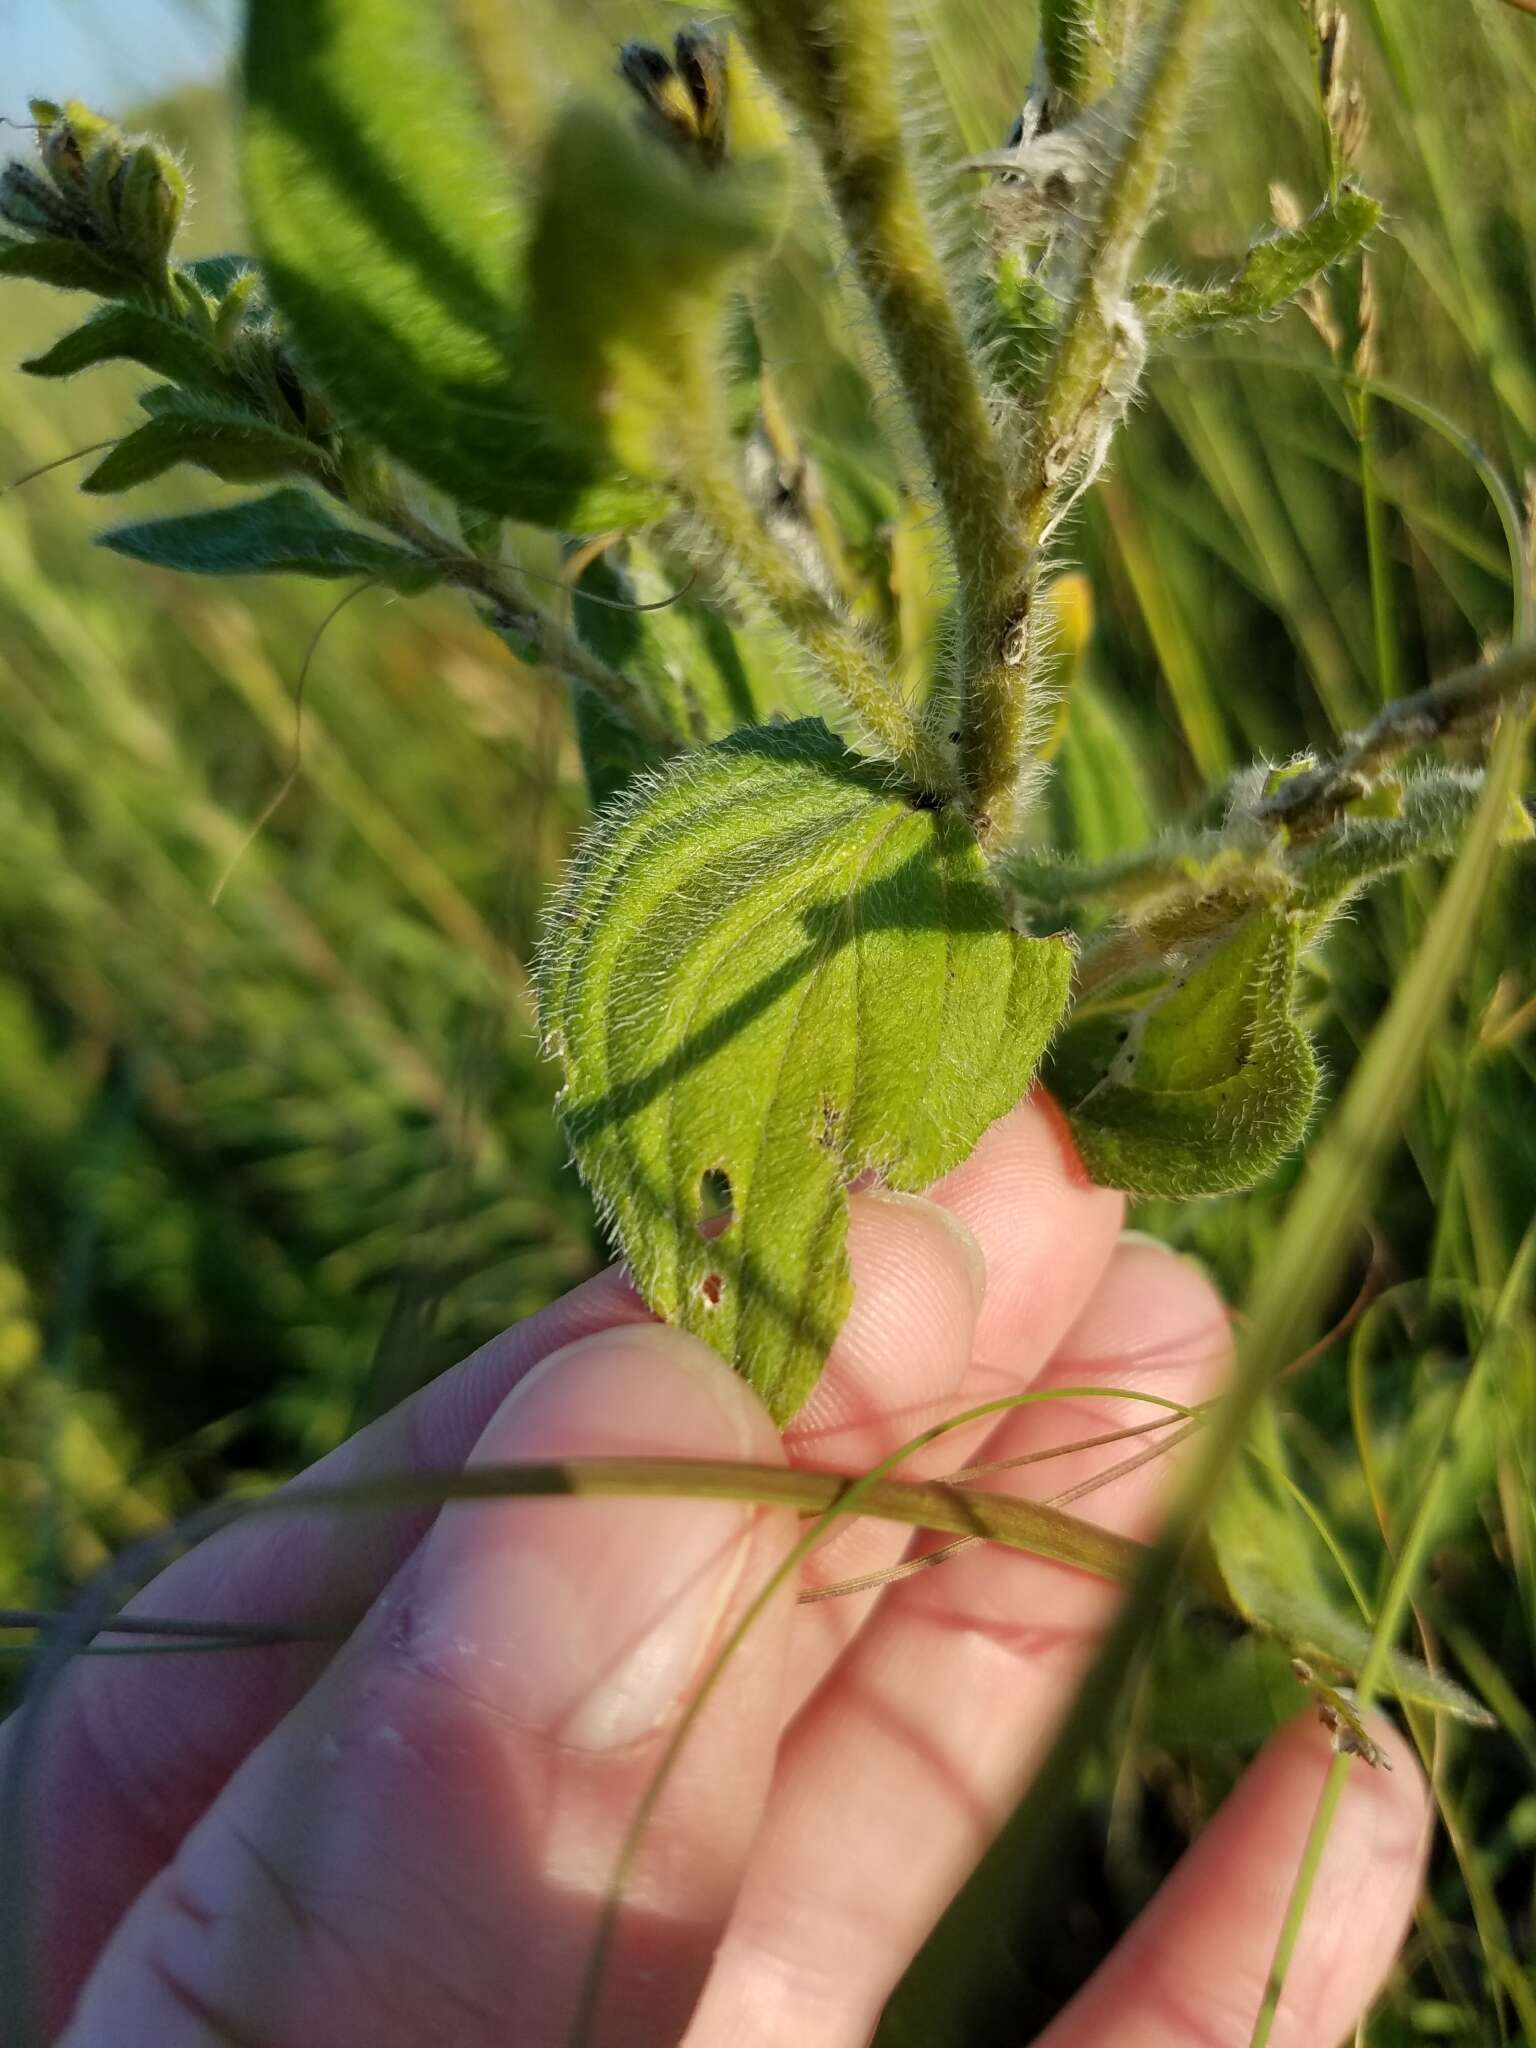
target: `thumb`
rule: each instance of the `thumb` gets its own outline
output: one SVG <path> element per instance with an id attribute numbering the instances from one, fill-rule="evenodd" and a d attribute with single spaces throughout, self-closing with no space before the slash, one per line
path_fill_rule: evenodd
<path id="1" fill-rule="evenodd" d="M 255 2038 L 272 2048 L 393 2048 L 443 2035 L 459 2044 L 565 2041 L 576 2012 L 617 1855 L 672 1729 L 723 1637 L 794 1539 L 791 1515 L 732 1502 L 563 1498 L 450 1504 L 328 1674 L 252 1755 L 119 1928 L 87 1986 L 66 2040 L 75 2048 L 182 2048 Z M 643 2048 L 680 2038 L 733 1902 L 773 1765 L 792 1588 L 749 1633 L 693 1730 L 649 1827 L 617 1918 L 594 2038 Z M 471 1464 L 612 1454 L 773 1461 L 783 1456 L 771 1422 L 751 1392 L 701 1343 L 653 1325 L 588 1337 L 552 1356 L 509 1396 L 478 1443 Z M 331 1521 L 315 1540 L 340 1539 Z"/>

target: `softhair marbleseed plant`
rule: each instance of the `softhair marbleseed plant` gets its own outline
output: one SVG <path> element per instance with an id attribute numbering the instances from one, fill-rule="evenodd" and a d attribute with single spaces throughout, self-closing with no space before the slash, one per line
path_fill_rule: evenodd
<path id="1" fill-rule="evenodd" d="M 1352 895 L 1404 861 L 1451 850 L 1480 797 L 1479 772 L 1405 760 L 1445 734 L 1486 728 L 1534 669 L 1520 648 L 1388 709 L 1333 759 L 1255 765 L 1143 850 L 1093 864 L 1037 838 L 1054 669 L 1052 567 L 1069 514 L 1099 474 L 1153 354 L 1181 336 L 1273 316 L 1362 248 L 1381 216 L 1350 168 L 1360 126 L 1333 9 L 1310 10 L 1330 179 L 1315 208 L 1259 233 L 1225 278 L 1198 287 L 1144 274 L 1141 256 L 1214 0 L 1047 0 L 1024 108 L 1004 149 L 948 168 L 938 208 L 921 190 L 905 135 L 891 25 L 881 0 L 741 0 L 737 28 L 624 47 L 606 97 L 552 94 L 514 8 L 422 7 L 413 0 L 248 0 L 243 169 L 255 258 L 176 259 L 184 180 L 168 153 L 75 104 L 33 103 L 38 161 L 5 171 L 0 272 L 95 295 L 102 308 L 26 367 L 45 379 L 128 358 L 158 380 L 83 488 L 106 496 L 187 463 L 262 494 L 102 534 L 123 555 L 196 574 L 279 572 L 464 592 L 516 654 L 564 677 L 596 815 L 549 917 L 540 973 L 542 1019 L 575 1158 L 649 1304 L 717 1347 L 786 1423 L 811 1391 L 849 1303 L 845 1190 L 861 1176 L 919 1189 L 957 1163 L 1044 1071 L 1091 1173 L 1129 1191 L 1186 1198 L 1251 1187 L 1304 1139 L 1318 1076 L 1295 996 L 1299 960 Z M 1223 1598 L 1310 1656 L 1349 1669 L 1363 1640 L 1329 1612 L 1304 1558 L 1277 1561 L 1253 1475 L 1211 1529 Z M 813 220 L 827 201 L 869 320 L 849 323 Z M 1399 1659 L 1398 1689 L 1465 1706 L 1447 1683 Z"/>

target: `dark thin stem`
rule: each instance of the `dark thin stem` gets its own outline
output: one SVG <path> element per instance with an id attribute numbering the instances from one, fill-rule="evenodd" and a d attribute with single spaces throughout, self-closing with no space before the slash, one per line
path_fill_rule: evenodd
<path id="1" fill-rule="evenodd" d="M 1260 823 L 1284 827 L 1293 837 L 1309 835 L 1331 823 L 1343 806 L 1361 793 L 1370 775 L 1387 761 L 1460 732 L 1489 724 L 1513 701 L 1536 686 L 1536 643 L 1509 649 L 1491 661 L 1472 665 L 1421 691 L 1393 701 L 1333 759 L 1287 780 L 1255 806 L 1252 814 Z"/>

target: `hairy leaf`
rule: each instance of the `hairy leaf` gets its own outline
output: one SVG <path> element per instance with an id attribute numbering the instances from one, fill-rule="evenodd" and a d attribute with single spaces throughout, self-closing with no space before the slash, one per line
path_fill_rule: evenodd
<path id="1" fill-rule="evenodd" d="M 1318 1081 L 1311 1045 L 1292 1011 L 1299 928 L 1285 917 L 1256 912 L 1166 988 L 1130 1008 L 1107 1009 L 1086 1016 L 1065 1034 L 1053 1057 L 1048 1080 L 1071 1119 L 1075 1140 L 1094 1179 L 1132 1192 L 1178 1199 L 1250 1187 L 1295 1148 L 1305 1133 Z"/>
<path id="2" fill-rule="evenodd" d="M 64 289 L 83 290 L 104 297 L 113 297 L 135 290 L 139 281 L 128 265 L 99 249 L 82 242 L 54 239 L 30 241 L 0 240 L 0 276 L 23 278 Z"/>
<path id="3" fill-rule="evenodd" d="M 41 355 L 22 362 L 22 369 L 39 377 L 64 377 L 112 360 L 133 360 L 175 382 L 227 397 L 239 395 L 239 379 L 211 346 L 181 324 L 142 307 L 116 303 L 104 308 Z"/>
<path id="4" fill-rule="evenodd" d="M 1482 792 L 1482 774 L 1435 766 L 1401 781 L 1379 784 L 1374 805 L 1357 804 L 1332 829 L 1296 852 L 1298 900 L 1310 906 L 1329 906 L 1385 874 L 1418 858 L 1449 858 L 1459 846 Z M 1531 822 L 1518 798 L 1512 804 L 1504 842 L 1513 844 L 1531 837 Z"/>
<path id="5" fill-rule="evenodd" d="M 1162 342 L 1203 329 L 1274 314 L 1366 238 L 1380 221 L 1381 203 L 1355 188 L 1345 187 L 1335 199 L 1326 200 L 1302 225 L 1267 236 L 1251 246 L 1236 277 L 1230 283 L 1203 290 L 1151 282 L 1138 287 L 1135 297 L 1151 338 Z"/>
<path id="6" fill-rule="evenodd" d="M 561 1113 L 581 1165 L 652 1307 L 710 1342 L 751 1381 L 780 1423 L 792 1417 L 811 1389 L 849 1303 L 845 1188 L 867 1169 L 897 1188 L 920 1188 L 963 1158 L 985 1128 L 1023 1096 L 1065 1001 L 1072 955 L 1065 940 L 1031 940 L 1012 931 L 970 831 L 954 813 L 914 808 L 886 767 L 855 758 L 818 720 L 744 731 L 651 777 L 600 819 L 574 864 L 542 966 L 542 1010 L 549 1047 L 565 1062 Z"/>
<path id="7" fill-rule="evenodd" d="M 655 509 L 654 495 L 558 439 L 531 386 L 520 291 L 521 211 L 509 150 L 475 82 L 452 10 L 405 0 L 251 0 L 246 47 L 245 189 L 268 290 L 291 330 L 304 365 L 348 420 L 436 485 L 477 510 L 585 530 L 623 523 Z"/>
<path id="8" fill-rule="evenodd" d="M 212 575 L 290 572 L 325 578 L 370 577 L 403 592 L 418 592 L 436 580 L 435 570 L 405 549 L 337 522 L 319 501 L 303 490 L 288 488 L 233 506 L 108 529 L 98 536 L 101 545 L 132 558 L 167 568 Z"/>
<path id="9" fill-rule="evenodd" d="M 255 414 L 235 406 L 187 403 L 181 393 L 157 387 L 155 403 L 151 420 L 123 438 L 82 483 L 81 489 L 96 494 L 113 493 L 150 480 L 182 462 L 203 468 L 225 481 L 248 482 L 298 475 L 324 482 L 331 472 L 321 448 L 297 435 L 286 432 Z"/>
<path id="10" fill-rule="evenodd" d="M 733 265 L 766 242 L 775 228 L 783 189 L 776 158 L 766 156 L 706 173 L 649 133 L 640 133 L 598 107 L 577 102 L 565 110 L 550 138 L 540 176 L 537 221 L 529 250 L 530 324 L 541 383 L 572 437 L 643 473 L 663 472 L 674 457 L 663 422 L 675 411 L 678 357 L 699 339 L 711 347 L 723 312 L 725 286 Z"/>

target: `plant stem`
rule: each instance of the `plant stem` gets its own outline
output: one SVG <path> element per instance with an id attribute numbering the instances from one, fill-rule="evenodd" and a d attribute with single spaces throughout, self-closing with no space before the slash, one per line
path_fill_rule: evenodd
<path id="1" fill-rule="evenodd" d="M 818 149 L 824 177 L 922 448 L 945 521 L 958 581 L 958 667 L 961 764 L 972 820 L 985 837 L 1011 793 L 1025 758 L 1028 719 L 1027 618 L 1031 568 L 1013 505 L 1009 472 L 920 201 L 903 140 L 888 12 L 879 0 L 751 0 L 745 10 L 761 59 L 806 120 Z"/>
<path id="2" fill-rule="evenodd" d="M 363 508 L 366 515 L 396 534 L 440 570 L 446 581 L 491 605 L 496 613 L 520 626 L 538 646 L 543 660 L 569 680 L 581 683 L 603 699 L 619 717 L 662 755 L 674 754 L 685 741 L 657 712 L 634 682 L 601 660 L 558 618 L 529 595 L 516 580 L 515 572 L 490 564 L 455 544 L 397 502 Z"/>
<path id="3" fill-rule="evenodd" d="M 1508 649 L 1491 661 L 1474 664 L 1421 691 L 1393 701 L 1333 759 L 1284 782 L 1254 808 L 1253 816 L 1264 824 L 1284 827 L 1293 835 L 1315 832 L 1334 820 L 1341 806 L 1359 794 L 1367 778 L 1386 760 L 1493 720 L 1508 703 L 1536 686 L 1536 642 Z"/>
<path id="4" fill-rule="evenodd" d="M 1052 518 L 1064 473 L 1069 475 L 1086 423 L 1104 402 L 1116 356 L 1126 344 L 1118 315 L 1127 298 L 1132 263 L 1152 216 L 1162 175 L 1213 0 L 1169 0 L 1143 46 L 1124 85 L 1125 102 L 1116 111 L 1116 124 L 1126 139 L 1103 181 L 1097 213 L 1086 236 L 1066 317 L 1035 408 L 1021 504 L 1026 539 L 1038 546 Z"/>
<path id="5" fill-rule="evenodd" d="M 844 705 L 854 714 L 876 750 L 901 768 L 919 791 L 945 799 L 959 794 L 955 771 L 941 746 L 895 690 L 866 639 L 827 602 L 788 553 L 763 526 L 735 470 L 730 443 L 718 416 L 718 398 L 704 362 L 696 361 L 686 367 L 672 424 L 676 453 L 675 487 L 686 512 L 705 532 L 723 564 L 799 643 Z"/>
<path id="6" fill-rule="evenodd" d="M 1264 904 L 1285 901 L 1284 867 L 1266 869 L 1254 837 L 1255 826 L 1273 836 L 1283 830 L 1291 841 L 1314 841 L 1340 823 L 1349 804 L 1363 794 L 1374 771 L 1397 756 L 1488 723 L 1536 685 L 1536 643 L 1507 650 L 1491 661 L 1474 664 L 1414 694 L 1394 700 L 1336 756 L 1280 783 L 1273 793 L 1236 815 L 1226 831 L 1209 830 L 1181 842 L 1170 838 L 1096 864 L 1047 864 L 1022 854 L 1003 864 L 1003 877 L 1026 899 L 1056 908 L 1098 900 L 1139 919 L 1134 926 L 1113 925 L 1086 945 L 1073 980 L 1077 1003 L 1162 960 L 1170 935 L 1148 920 L 1159 897 L 1184 897 L 1177 910 L 1180 941 L 1203 935 L 1191 918 L 1196 902 L 1208 917 L 1235 919 Z M 1229 866 L 1214 880 L 1224 849 L 1244 864 Z"/>

